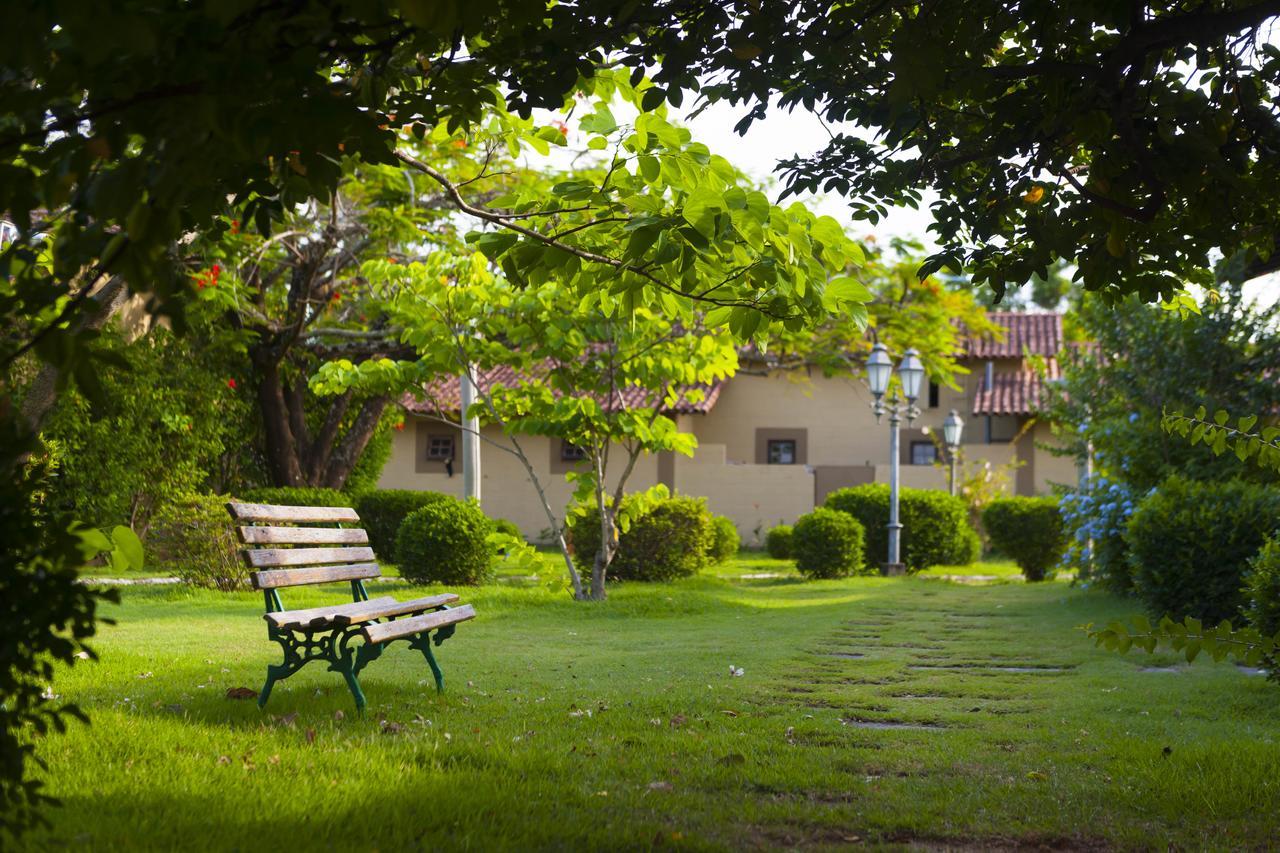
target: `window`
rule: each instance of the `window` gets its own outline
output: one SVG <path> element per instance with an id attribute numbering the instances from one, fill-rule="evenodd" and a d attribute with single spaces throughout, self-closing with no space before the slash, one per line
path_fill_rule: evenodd
<path id="1" fill-rule="evenodd" d="M 577 462 L 585 460 L 587 456 L 585 449 L 562 439 L 561 443 L 560 456 L 561 461 L 568 462 Z"/>
<path id="2" fill-rule="evenodd" d="M 915 465 L 930 465 L 936 462 L 938 457 L 937 450 L 937 446 L 931 441 L 912 441 L 910 447 L 910 464 Z"/>
<path id="3" fill-rule="evenodd" d="M 428 440 L 426 458 L 430 461 L 446 461 L 454 458 L 454 437 L 447 435 L 431 435 Z"/>
<path id="4" fill-rule="evenodd" d="M 938 384 L 931 380 L 928 387 L 928 408 L 934 409 L 939 407 L 940 388 Z"/>
<path id="5" fill-rule="evenodd" d="M 788 465 L 797 463 L 797 442 L 793 439 L 770 439 L 767 443 L 767 463 Z"/>

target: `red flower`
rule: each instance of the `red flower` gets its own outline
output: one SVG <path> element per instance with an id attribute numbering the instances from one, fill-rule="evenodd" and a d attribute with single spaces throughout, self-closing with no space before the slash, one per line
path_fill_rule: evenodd
<path id="1" fill-rule="evenodd" d="M 212 273 L 215 278 L 220 274 L 220 264 L 213 264 L 211 269 Z"/>
<path id="2" fill-rule="evenodd" d="M 340 292 L 334 292 L 331 296 L 331 301 L 336 303 L 340 301 L 342 297 Z"/>
<path id="3" fill-rule="evenodd" d="M 235 378 L 229 378 L 226 383 L 228 388 L 232 389 L 232 390 L 236 389 L 237 385 Z"/>
<path id="4" fill-rule="evenodd" d="M 240 223 L 238 219 L 234 219 L 231 223 L 231 233 L 234 235 L 239 233 L 240 227 Z"/>
<path id="5" fill-rule="evenodd" d="M 395 425 L 394 429 L 398 431 L 403 431 L 405 427 L 405 423 L 402 421 Z"/>

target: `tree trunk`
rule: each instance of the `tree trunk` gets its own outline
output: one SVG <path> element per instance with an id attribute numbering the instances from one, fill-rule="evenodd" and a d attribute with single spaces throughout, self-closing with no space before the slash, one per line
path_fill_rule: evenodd
<path id="1" fill-rule="evenodd" d="M 259 375 L 258 394 L 259 409 L 264 429 L 266 458 L 270 475 L 274 486 L 293 487 L 305 485 L 294 438 L 290 425 L 289 410 L 286 403 L 281 380 L 279 363 L 273 361 L 264 354 L 255 353 L 253 359 Z"/>
<path id="2" fill-rule="evenodd" d="M 319 485 L 330 488 L 340 488 L 344 485 L 375 431 L 386 407 L 390 401 L 390 396 L 371 397 L 365 401 L 351 426 L 333 450 L 324 454 L 328 457 L 328 462 L 319 481 Z"/>

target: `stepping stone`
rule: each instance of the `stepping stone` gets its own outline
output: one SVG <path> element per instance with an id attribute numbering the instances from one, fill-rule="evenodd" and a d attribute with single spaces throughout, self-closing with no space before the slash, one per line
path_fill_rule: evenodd
<path id="1" fill-rule="evenodd" d="M 878 730 L 928 730 L 932 731 L 943 730 L 943 726 L 931 723 L 913 723 L 897 721 L 882 720 L 878 721 L 841 718 L 841 724 L 850 727 Z"/>
<path id="2" fill-rule="evenodd" d="M 850 652 L 823 652 L 821 656 L 848 659 L 861 659 L 866 657 L 866 655 L 862 653 Z"/>
<path id="3" fill-rule="evenodd" d="M 1155 667 L 1153 666 L 1140 668 L 1139 671 L 1145 673 L 1155 673 L 1178 674 L 1182 673 L 1184 670 L 1180 667 L 1175 665 L 1173 666 Z"/>

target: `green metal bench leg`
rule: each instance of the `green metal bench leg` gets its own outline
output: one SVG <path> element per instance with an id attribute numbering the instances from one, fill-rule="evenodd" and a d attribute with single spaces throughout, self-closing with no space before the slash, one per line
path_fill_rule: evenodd
<path id="1" fill-rule="evenodd" d="M 346 681 L 347 685 L 353 696 L 356 704 L 357 712 L 362 714 L 367 704 L 356 674 L 354 668 L 349 666 L 341 670 Z"/>
<path id="2" fill-rule="evenodd" d="M 430 634 L 425 634 L 410 642 L 411 647 L 417 649 L 423 653 L 433 673 L 438 693 L 444 693 L 444 677 L 442 671 L 435 658 L 431 649 L 431 638 Z"/>
<path id="3" fill-rule="evenodd" d="M 293 672 L 292 668 L 286 665 L 276 665 L 272 664 L 267 666 L 267 678 L 260 692 L 257 704 L 260 709 L 265 708 L 275 682 L 288 677 Z"/>

